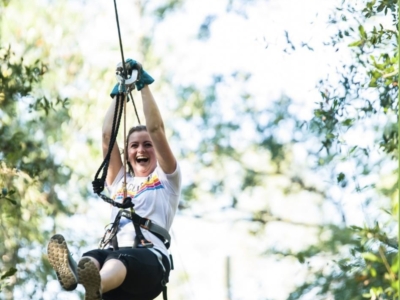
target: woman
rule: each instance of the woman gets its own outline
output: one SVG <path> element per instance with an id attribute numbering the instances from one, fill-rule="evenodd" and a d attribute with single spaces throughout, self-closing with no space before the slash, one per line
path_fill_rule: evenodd
<path id="1" fill-rule="evenodd" d="M 159 295 L 163 289 L 162 281 L 168 279 L 171 264 L 167 249 L 162 241 L 147 229 L 141 229 L 145 238 L 153 244 L 153 248 L 133 248 L 135 237 L 135 230 L 130 219 L 122 218 L 120 222 L 117 237 L 119 249 L 98 249 L 84 253 L 77 266 L 71 257 L 64 239 L 61 235 L 53 236 L 48 247 L 49 260 L 56 272 L 60 284 L 67 290 L 74 290 L 79 282 L 86 288 L 85 300 L 93 300 L 106 299 L 114 300 L 153 299 Z M 127 196 L 131 198 L 137 215 L 149 219 L 153 222 L 169 230 L 177 209 L 181 185 L 181 175 L 179 167 L 166 138 L 163 121 L 156 103 L 148 85 L 155 81 L 134 60 L 128 60 L 132 67 L 139 67 L 139 79 L 136 83 L 137 89 L 141 91 L 146 126 L 133 127 L 128 134 L 126 155 L 130 172 L 127 175 Z M 123 180 L 125 172 L 117 143 L 113 147 L 106 182 L 108 189 L 113 200 L 120 203 L 124 200 Z M 108 150 L 112 128 L 112 122 L 116 103 L 117 85 L 111 94 L 113 100 L 106 114 L 103 126 L 103 155 L 105 156 Z M 112 206 L 111 219 L 113 223 L 119 209 Z"/>

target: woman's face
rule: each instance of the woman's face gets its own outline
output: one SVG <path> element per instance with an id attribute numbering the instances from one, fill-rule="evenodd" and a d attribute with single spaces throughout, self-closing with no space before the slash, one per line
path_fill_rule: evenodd
<path id="1" fill-rule="evenodd" d="M 129 136 L 128 143 L 128 149 L 127 151 L 128 155 L 128 159 L 134 171 L 135 176 L 141 177 L 145 177 L 152 173 L 155 169 L 157 165 L 155 150 L 152 143 L 150 136 L 147 131 L 140 131 L 138 132 L 134 132 Z"/>

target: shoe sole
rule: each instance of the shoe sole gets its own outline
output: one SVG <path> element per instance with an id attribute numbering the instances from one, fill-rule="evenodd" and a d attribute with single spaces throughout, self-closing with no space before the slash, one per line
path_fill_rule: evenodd
<path id="1" fill-rule="evenodd" d="M 62 235 L 56 234 L 51 239 L 48 245 L 48 259 L 51 265 L 56 272 L 57 278 L 61 285 L 65 290 L 70 291 L 74 290 L 77 286 L 78 280 L 77 275 L 73 271 L 70 265 L 68 257 L 69 257 L 69 252 L 66 241 Z"/>
<path id="2" fill-rule="evenodd" d="M 102 300 L 100 289 L 101 285 L 101 279 L 99 271 L 93 261 L 89 258 L 82 258 L 78 264 L 78 273 L 79 283 L 83 285 L 86 291 L 85 296 L 85 300 Z"/>

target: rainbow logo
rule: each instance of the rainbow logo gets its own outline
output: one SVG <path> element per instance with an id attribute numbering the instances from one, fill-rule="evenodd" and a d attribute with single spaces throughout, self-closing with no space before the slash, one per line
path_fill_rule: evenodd
<path id="1" fill-rule="evenodd" d="M 150 177 L 144 182 L 142 184 L 137 191 L 132 191 L 128 190 L 127 193 L 127 197 L 129 197 L 132 199 L 136 198 L 147 191 L 155 190 L 164 188 L 164 187 L 161 183 L 158 177 L 154 174 L 150 179 Z M 124 193 L 122 188 L 117 191 L 113 197 L 114 202 L 115 201 L 122 201 L 124 197 Z"/>

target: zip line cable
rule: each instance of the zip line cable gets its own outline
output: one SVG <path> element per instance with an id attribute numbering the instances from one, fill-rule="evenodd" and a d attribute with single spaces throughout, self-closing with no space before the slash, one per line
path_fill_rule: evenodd
<path id="1" fill-rule="evenodd" d="M 114 0 L 114 4 L 120 50 L 122 61 L 122 77 L 117 76 L 119 80 L 119 91 L 116 97 L 116 104 L 114 114 L 110 141 L 107 153 L 100 167 L 96 173 L 94 181 L 92 183 L 94 192 L 100 196 L 103 200 L 113 205 L 116 205 L 113 200 L 102 194 L 101 194 L 104 189 L 106 179 L 108 171 L 108 167 L 110 162 L 112 149 L 116 141 L 121 120 L 122 115 L 124 115 L 124 158 L 126 157 L 127 148 L 126 145 L 126 103 L 129 99 L 129 93 L 131 98 L 139 124 L 140 124 L 140 120 L 132 94 L 130 89 L 134 89 L 134 82 L 129 84 L 129 86 L 125 87 L 125 80 L 127 80 L 128 75 L 125 63 L 119 20 L 116 1 Z M 124 179 L 124 187 L 126 187 L 126 173 Z M 126 169 L 126 159 L 124 159 L 124 168 Z M 98 178 L 101 171 L 103 171 L 101 178 Z M 123 195 L 126 199 L 126 190 Z M 117 68 L 117 74 L 120 74 Z"/>
<path id="2" fill-rule="evenodd" d="M 139 125 L 141 125 L 140 119 L 138 114 L 136 106 L 133 98 L 132 93 L 133 92 L 129 91 L 129 94 L 132 100 L 132 102 L 135 112 Z"/>
<path id="3" fill-rule="evenodd" d="M 120 29 L 118 13 L 117 8 L 116 0 L 114 0 L 114 4 L 116 19 L 118 33 L 120 48 L 121 56 L 122 60 L 122 64 L 124 72 L 124 79 L 127 79 L 127 73 L 126 69 L 124 56 L 123 49 L 121 34 Z M 131 91 L 129 91 L 129 94 L 132 100 L 133 105 L 135 112 L 139 125 L 141 125 L 140 119 L 138 114 L 136 106 Z"/>
<path id="4" fill-rule="evenodd" d="M 124 74 L 123 74 L 124 79 L 127 79 L 127 74 L 125 65 L 125 61 L 123 51 L 122 41 L 120 29 L 119 22 L 117 7 L 116 0 L 114 0 L 114 4 L 116 19 L 117 26 L 119 39 L 120 49 L 122 61 L 123 71 L 124 69 Z"/>

